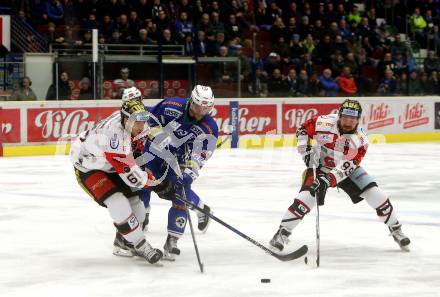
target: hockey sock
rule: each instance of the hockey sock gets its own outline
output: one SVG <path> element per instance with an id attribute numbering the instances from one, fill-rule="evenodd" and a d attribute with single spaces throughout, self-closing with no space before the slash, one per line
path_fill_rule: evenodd
<path id="1" fill-rule="evenodd" d="M 130 205 L 132 210 L 140 224 L 142 225 L 145 218 L 146 209 L 144 205 L 139 199 L 138 197 L 133 197 L 129 199 Z"/>
<path id="2" fill-rule="evenodd" d="M 288 208 L 284 215 L 280 225 L 285 228 L 290 232 L 296 227 L 305 215 L 311 211 L 315 204 L 315 198 L 311 195 L 309 191 L 303 191 L 298 194 L 298 197 L 294 201 L 292 205 Z"/>
<path id="3" fill-rule="evenodd" d="M 168 227 L 167 225 L 168 234 L 180 238 L 184 232 L 187 220 L 187 214 L 186 207 L 182 202 L 178 201 L 173 201 L 173 204 L 169 211 L 168 216 Z"/>
<path id="4" fill-rule="evenodd" d="M 376 210 L 376 212 L 380 220 L 384 222 L 386 225 L 391 226 L 395 225 L 398 222 L 393 206 L 387 196 L 378 187 L 374 187 L 367 190 L 360 195 L 363 199 L 364 198 L 371 207 Z"/>
<path id="5" fill-rule="evenodd" d="M 106 205 L 114 224 L 118 230 L 125 239 L 131 243 L 136 244 L 144 239 L 144 235 L 140 226 L 139 222 L 134 214 L 129 202 L 127 198 L 121 193 L 115 193 L 104 201 L 105 206 Z"/>

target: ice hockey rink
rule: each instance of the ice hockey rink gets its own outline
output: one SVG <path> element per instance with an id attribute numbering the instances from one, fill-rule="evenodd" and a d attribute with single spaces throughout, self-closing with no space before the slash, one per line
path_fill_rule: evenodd
<path id="1" fill-rule="evenodd" d="M 371 146 L 362 164 L 389 196 L 403 225 L 403 230 L 412 240 L 410 253 L 402 252 L 389 235 L 388 229 L 377 218 L 375 212 L 364 201 L 354 206 L 344 192 L 333 189 L 328 192 L 325 206 L 321 207 L 321 268 L 311 265 L 315 256 L 315 210 L 293 232 L 287 251 L 293 250 L 304 244 L 309 244 L 309 265 L 304 264 L 303 258 L 288 262 L 279 261 L 216 222 L 212 222 L 206 234 L 196 233 L 205 272 L 200 274 L 189 230 L 179 242 L 182 253 L 175 262 L 164 262 L 162 267 L 151 266 L 139 258 L 120 258 L 112 255 L 112 244 L 115 231 L 107 211 L 91 200 L 76 183 L 72 167 L 67 156 L 21 157 L 0 158 L 0 297 L 33 296 L 118 296 L 177 296 L 216 296 L 220 297 L 253 296 L 324 296 L 328 297 L 361 296 L 435 297 L 440 295 L 440 143 L 413 144 L 380 144 Z M 301 174 L 304 166 L 294 147 L 279 149 L 254 149 L 218 150 L 202 171 L 199 179 L 194 183 L 194 189 L 213 210 L 215 215 L 266 246 L 276 229 L 284 212 L 292 202 L 299 188 Z M 169 203 L 154 196 L 147 239 L 155 246 L 162 248 L 166 237 L 166 226 Z M 271 283 L 260 283 L 261 278 L 269 278 Z"/>

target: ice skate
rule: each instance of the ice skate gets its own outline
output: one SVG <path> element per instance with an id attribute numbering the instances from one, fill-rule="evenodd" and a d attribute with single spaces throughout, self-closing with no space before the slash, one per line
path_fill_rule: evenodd
<path id="1" fill-rule="evenodd" d="M 390 234 L 394 240 L 399 246 L 403 251 L 407 251 L 408 253 L 409 249 L 410 239 L 403 233 L 401 228 L 402 224 L 398 223 L 394 225 L 390 227 L 389 226 Z"/>
<path id="2" fill-rule="evenodd" d="M 155 264 L 156 263 L 162 258 L 163 254 L 159 249 L 153 248 L 144 238 L 140 243 L 136 245 L 134 249 L 136 255 L 145 259 L 151 264 Z"/>
<path id="3" fill-rule="evenodd" d="M 174 236 L 170 235 L 168 235 L 166 242 L 164 246 L 164 258 L 162 259 L 169 261 L 175 261 L 175 257 L 176 255 L 180 255 L 180 250 L 177 246 L 177 242 L 178 238 Z"/>
<path id="4" fill-rule="evenodd" d="M 116 236 L 114 240 L 113 247 L 113 254 L 117 256 L 126 257 L 133 257 L 135 254 L 133 245 L 124 239 L 122 235 L 118 232 L 116 232 Z"/>
<path id="5" fill-rule="evenodd" d="M 271 247 L 278 251 L 282 251 L 283 250 L 285 245 L 287 245 L 289 241 L 288 236 L 290 236 L 291 232 L 289 232 L 286 228 L 282 227 L 281 226 L 270 241 L 269 243 Z"/>
<path id="6" fill-rule="evenodd" d="M 207 230 L 211 219 L 206 213 L 212 214 L 210 207 L 206 205 L 204 205 L 203 211 L 205 212 L 196 211 L 198 219 L 198 229 L 203 233 L 205 233 Z"/>

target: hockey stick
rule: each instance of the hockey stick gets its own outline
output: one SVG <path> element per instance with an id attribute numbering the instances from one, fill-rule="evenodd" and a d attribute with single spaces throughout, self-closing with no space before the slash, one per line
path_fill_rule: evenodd
<path id="1" fill-rule="evenodd" d="M 271 250 L 250 237 L 246 235 L 230 225 L 225 222 L 219 218 L 208 212 L 206 212 L 201 208 L 190 201 L 182 198 L 177 198 L 195 209 L 210 217 L 210 218 L 219 223 L 233 232 L 250 242 L 264 251 L 268 254 L 276 258 L 281 261 L 288 261 L 296 259 L 301 257 L 305 255 L 308 251 L 308 246 L 304 245 L 298 249 L 290 253 L 286 254 L 280 254 L 276 253 Z"/>
<path id="2" fill-rule="evenodd" d="M 198 263 L 200 270 L 201 273 L 205 272 L 204 271 L 204 266 L 201 260 L 199 251 L 195 236 L 195 234 L 191 218 L 190 213 L 188 209 L 186 209 L 188 220 L 190 227 L 191 234 L 195 250 Z M 176 170 L 177 175 L 178 173 L 179 178 L 182 178 L 182 174 L 179 165 L 178 167 L 177 158 L 176 160 L 176 165 L 177 163 Z M 178 198 L 180 200 L 185 203 L 187 203 L 187 202 L 185 190 L 184 188 L 182 192 L 183 197 L 182 199 Z"/>
<path id="3" fill-rule="evenodd" d="M 319 216 L 320 218 L 319 207 L 318 196 L 315 190 L 314 197 L 315 195 L 316 207 L 316 253 L 316 263 L 318 268 L 320 265 L 320 223 Z M 316 166 L 314 163 L 313 168 L 313 173 L 314 181 L 316 178 Z"/>
<path id="4" fill-rule="evenodd" d="M 232 125 L 228 125 L 224 127 L 223 131 L 226 136 L 227 134 L 227 137 L 221 140 L 221 142 L 217 144 L 216 148 L 220 148 L 224 144 L 230 139 L 231 139 L 233 131 L 234 131 L 234 127 Z"/>
<path id="5" fill-rule="evenodd" d="M 228 134 L 226 138 L 222 139 L 216 146 L 216 148 L 220 148 L 222 146 L 231 138 L 231 134 Z"/>

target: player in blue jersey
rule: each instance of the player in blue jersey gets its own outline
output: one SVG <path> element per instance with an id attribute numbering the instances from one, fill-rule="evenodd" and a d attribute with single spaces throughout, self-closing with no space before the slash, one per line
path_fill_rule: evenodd
<path id="1" fill-rule="evenodd" d="M 151 124 L 152 135 L 156 135 L 153 144 L 148 140 L 144 150 L 155 155 L 159 155 L 157 147 L 161 147 L 173 157 L 171 161 L 177 160 L 183 176 L 179 178 L 164 156 L 152 160 L 145 165 L 159 181 L 158 185 L 147 190 L 141 197 L 147 210 L 146 218 L 144 222 L 145 229 L 148 225 L 148 219 L 150 208 L 150 195 L 153 190 L 159 197 L 173 201 L 168 216 L 168 234 L 164 249 L 164 259 L 175 260 L 175 255 L 179 255 L 180 251 L 177 246 L 177 240 L 184 234 L 187 218 L 186 205 L 176 197 L 189 200 L 203 209 L 205 213 L 211 213 L 209 206 L 205 205 L 191 187 L 192 183 L 198 176 L 198 172 L 212 155 L 215 149 L 218 136 L 218 128 L 216 123 L 209 114 L 214 105 L 214 97 L 211 88 L 207 86 L 196 85 L 189 99 L 177 98 L 171 98 L 165 99 L 149 110 L 155 119 Z M 196 211 L 198 218 L 198 229 L 204 233 L 207 229 L 210 218 L 204 213 Z"/>

